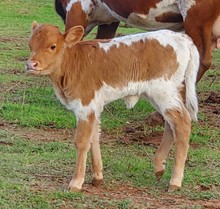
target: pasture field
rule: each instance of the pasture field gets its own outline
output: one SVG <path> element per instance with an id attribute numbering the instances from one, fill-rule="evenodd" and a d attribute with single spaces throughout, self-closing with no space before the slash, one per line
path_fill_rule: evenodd
<path id="1" fill-rule="evenodd" d="M 172 193 L 167 192 L 174 155 L 173 150 L 169 156 L 166 173 L 158 183 L 153 173 L 152 160 L 160 138 L 162 134 L 163 126 L 153 126 L 145 121 L 147 116 L 154 111 L 150 104 L 141 100 L 133 110 L 127 110 L 121 100 L 107 106 L 102 116 L 102 126 L 101 145 L 104 168 L 104 184 L 99 187 L 94 187 L 90 184 L 91 180 L 91 163 L 88 155 L 86 182 L 81 193 L 69 193 L 67 187 L 74 170 L 75 160 L 75 150 L 73 144 L 75 121 L 73 114 L 67 111 L 55 98 L 51 84 L 46 77 L 38 77 L 28 76 L 25 72 L 25 61 L 29 58 L 28 40 L 31 29 L 31 24 L 34 20 L 58 25 L 63 30 L 63 23 L 54 10 L 53 0 L 0 0 L 0 120 L 0 209 L 35 208 L 45 209 L 54 208 L 95 209 L 104 208 L 108 209 L 161 208 L 199 209 L 206 208 L 220 208 L 220 69 L 220 52 L 215 52 L 213 65 L 200 82 L 197 88 L 200 110 L 198 123 L 193 123 L 189 152 L 185 170 L 185 175 L 182 190 Z M 121 27 L 117 35 L 140 32 L 136 29 Z M 93 32 L 87 39 L 95 38 Z"/>

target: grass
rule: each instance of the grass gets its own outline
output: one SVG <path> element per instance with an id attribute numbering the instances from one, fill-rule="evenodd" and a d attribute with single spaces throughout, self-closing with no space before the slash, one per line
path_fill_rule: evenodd
<path id="1" fill-rule="evenodd" d="M 171 168 L 173 161 L 173 151 L 167 163 L 166 173 L 160 182 L 156 182 L 153 172 L 152 160 L 155 152 L 155 148 L 136 143 L 122 144 L 120 139 L 124 124 L 135 122 L 143 125 L 145 117 L 154 110 L 146 101 L 140 100 L 133 110 L 127 110 L 122 99 L 107 106 L 102 116 L 102 128 L 109 133 L 113 140 L 102 142 L 102 151 L 104 168 L 105 186 L 97 196 L 88 192 L 78 193 L 69 193 L 66 188 L 74 170 L 75 158 L 75 150 L 71 142 L 56 138 L 47 141 L 35 139 L 31 134 L 33 129 L 42 134 L 50 127 L 50 130 L 74 128 L 76 124 L 74 115 L 66 110 L 55 98 L 50 82 L 45 78 L 30 77 L 25 74 L 24 63 L 29 56 L 28 41 L 32 21 L 45 22 L 56 24 L 63 30 L 63 23 L 55 13 L 52 0 L 46 2 L 42 0 L 37 1 L 29 0 L 1 0 L 0 5 L 0 58 L 0 117 L 4 124 L 16 124 L 16 129 L 2 126 L 0 130 L 0 208 L 85 208 L 147 208 L 155 206 L 153 200 L 163 201 L 163 198 L 173 198 L 177 196 L 187 201 L 177 206 L 181 208 L 202 208 L 201 203 L 191 205 L 190 199 L 204 201 L 220 198 L 220 165 L 219 161 L 220 133 L 219 128 L 209 121 L 213 119 L 205 112 L 200 111 L 199 118 L 201 122 L 193 124 L 193 129 L 191 137 L 191 147 L 186 165 L 184 182 L 182 190 L 174 194 L 167 195 L 166 191 L 171 174 Z M 219 73 L 220 59 L 220 52 L 215 52 L 213 70 L 210 70 L 198 86 L 198 93 L 201 98 L 205 97 L 212 91 L 220 91 Z M 91 163 L 89 158 L 88 161 L 86 183 L 91 182 Z M 121 28 L 118 33 L 132 33 L 140 31 L 132 28 L 127 29 Z M 160 129 L 163 127 L 150 128 L 146 126 L 145 135 Z M 130 187 L 141 190 L 140 196 L 134 192 L 125 192 Z M 93 38 L 95 34 L 91 34 L 88 38 Z M 146 199 L 138 202 L 140 197 Z M 103 192 L 109 193 L 104 197 Z M 199 104 L 203 104 L 202 98 Z"/>

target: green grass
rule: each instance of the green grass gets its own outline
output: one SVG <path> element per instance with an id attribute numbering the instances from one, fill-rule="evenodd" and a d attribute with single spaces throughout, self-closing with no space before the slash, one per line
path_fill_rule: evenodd
<path id="1" fill-rule="evenodd" d="M 133 110 L 127 110 L 122 99 L 107 105 L 102 115 L 102 128 L 111 135 L 113 141 L 102 143 L 102 150 L 104 169 L 105 186 L 114 193 L 116 188 L 120 188 L 127 185 L 131 187 L 141 189 L 145 200 L 138 203 L 129 193 L 117 199 L 110 191 L 107 196 L 95 195 L 85 193 L 69 193 L 66 189 L 74 170 L 75 160 L 75 150 L 73 144 L 68 141 L 60 141 L 55 138 L 51 141 L 36 140 L 34 136 L 29 137 L 21 134 L 24 126 L 31 133 L 32 129 L 40 132 L 48 128 L 70 129 L 75 127 L 76 123 L 74 115 L 63 107 L 56 98 L 51 85 L 46 77 L 39 78 L 26 75 L 24 67 L 29 55 L 28 40 L 30 33 L 31 24 L 34 20 L 56 24 L 63 30 L 63 23 L 54 11 L 53 0 L 47 1 L 41 0 L 37 1 L 29 0 L 1 0 L 0 5 L 0 86 L 0 119 L 7 124 L 16 124 L 16 131 L 0 126 L 0 208 L 80 208 L 122 208 L 147 208 L 154 205 L 146 197 L 151 198 L 160 202 L 163 197 L 167 195 L 166 191 L 168 187 L 173 161 L 173 150 L 168 160 L 166 172 L 160 182 L 156 181 L 153 172 L 152 160 L 155 152 L 155 148 L 135 143 L 125 145 L 121 143 L 120 136 L 124 134 L 121 128 L 126 124 L 133 123 L 144 124 L 144 118 L 154 110 L 148 102 L 140 100 Z M 180 191 L 174 194 L 170 194 L 169 198 L 175 198 L 176 195 L 187 200 L 209 200 L 220 198 L 220 165 L 219 160 L 220 152 L 219 127 L 209 125 L 212 119 L 204 112 L 200 112 L 198 124 L 194 123 L 190 142 L 192 146 L 189 151 L 188 159 L 186 165 L 183 187 Z M 220 59 L 220 52 L 215 52 L 214 57 L 214 70 L 210 70 L 198 85 L 198 95 L 207 95 L 212 91 L 220 91 L 219 73 Z M 89 157 L 87 169 L 86 183 L 91 182 L 91 162 Z M 118 33 L 136 33 L 141 30 L 120 28 Z M 163 129 L 161 127 L 149 128 L 146 124 L 144 128 L 147 136 L 150 132 Z M 192 206 L 187 202 L 179 208 L 202 208 L 200 203 Z M 93 33 L 86 38 L 94 38 Z M 118 196 L 125 191 L 122 189 Z"/>
<path id="2" fill-rule="evenodd" d="M 62 142 L 45 142 L 30 140 L 19 138 L 5 131 L 0 131 L 0 142 L 7 142 L 8 146 L 0 146 L 1 161 L 0 180 L 0 203 L 6 208 L 27 208 L 31 205 L 32 208 L 53 208 L 62 205 L 66 202 L 74 207 L 84 208 L 84 204 L 90 204 L 90 208 L 97 208 L 104 204 L 108 209 L 112 204 L 115 208 L 133 204 L 131 200 L 125 198 L 121 201 L 101 199 L 95 196 L 87 196 L 86 194 L 68 193 L 66 189 L 68 183 L 71 178 L 75 161 L 75 150 L 71 144 Z M 156 182 L 153 172 L 152 161 L 155 150 L 150 147 L 135 144 L 133 145 L 123 145 L 118 143 L 111 147 L 105 143 L 102 148 L 105 182 L 106 186 L 110 188 L 114 185 L 122 184 L 123 185 L 127 184 L 135 187 L 146 188 L 147 193 L 155 198 L 159 195 L 162 195 L 168 184 L 171 171 L 172 157 L 168 159 L 167 171 L 160 182 Z M 178 194 L 194 200 L 199 199 L 205 199 L 220 198 L 220 187 L 219 180 L 220 176 L 219 150 L 211 145 L 204 146 L 201 144 L 201 149 L 191 149 L 189 153 L 189 159 L 186 165 L 184 184 L 182 189 Z M 91 163 L 89 158 L 87 169 L 86 183 L 91 182 Z M 208 188 L 208 191 L 201 191 L 200 187 Z"/>

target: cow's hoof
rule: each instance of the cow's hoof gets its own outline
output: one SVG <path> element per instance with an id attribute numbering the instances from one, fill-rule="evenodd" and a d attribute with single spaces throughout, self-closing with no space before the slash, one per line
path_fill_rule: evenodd
<path id="1" fill-rule="evenodd" d="M 180 190 L 180 187 L 175 185 L 170 185 L 170 188 L 169 186 L 168 192 L 174 192 Z"/>
<path id="2" fill-rule="evenodd" d="M 162 171 L 155 172 L 155 175 L 158 182 L 162 177 L 164 173 L 164 170 L 160 170 Z"/>
<path id="3" fill-rule="evenodd" d="M 103 179 L 97 180 L 98 179 L 93 179 L 92 181 L 92 185 L 97 187 L 98 186 L 103 185 Z"/>
<path id="4" fill-rule="evenodd" d="M 81 192 L 81 189 L 74 187 L 70 188 L 69 186 L 69 192 Z"/>

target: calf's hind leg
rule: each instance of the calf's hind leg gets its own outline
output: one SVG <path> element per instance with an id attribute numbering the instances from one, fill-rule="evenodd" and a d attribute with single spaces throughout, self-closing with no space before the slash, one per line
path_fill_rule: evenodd
<path id="1" fill-rule="evenodd" d="M 182 105 L 181 109 L 177 110 L 178 109 L 173 109 L 167 110 L 166 114 L 165 115 L 165 120 L 169 123 L 172 130 L 175 142 L 175 148 L 176 146 L 175 155 L 175 160 L 174 164 L 171 178 L 169 191 L 173 191 L 176 190 L 182 186 L 182 181 L 184 174 L 185 160 L 186 162 L 187 156 L 190 136 L 191 130 L 191 119 L 189 114 L 185 107 Z"/>
<path id="2" fill-rule="evenodd" d="M 157 180 L 161 180 L 159 179 L 163 176 L 165 169 L 165 165 L 166 159 L 173 144 L 174 140 L 173 134 L 170 126 L 167 121 L 166 123 L 165 121 L 165 128 L 164 133 L 162 138 L 161 143 L 155 155 L 154 162 L 154 172 L 156 176 Z"/>

